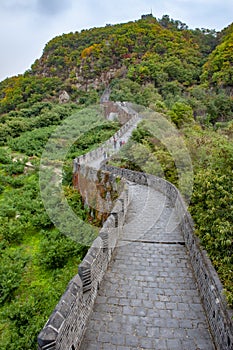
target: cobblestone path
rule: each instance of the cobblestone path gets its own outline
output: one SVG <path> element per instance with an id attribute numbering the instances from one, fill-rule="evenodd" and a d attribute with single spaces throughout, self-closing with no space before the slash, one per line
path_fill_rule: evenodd
<path id="1" fill-rule="evenodd" d="M 192 272 L 183 238 L 178 230 L 177 219 L 173 210 L 168 204 L 165 197 L 160 193 L 142 186 L 132 184 L 130 188 L 133 198 L 129 208 L 121 239 L 115 251 L 115 255 L 101 284 L 94 308 L 82 344 L 81 350 L 127 350 L 131 349 L 182 350 L 215 350 L 210 336 L 206 319 Z"/>

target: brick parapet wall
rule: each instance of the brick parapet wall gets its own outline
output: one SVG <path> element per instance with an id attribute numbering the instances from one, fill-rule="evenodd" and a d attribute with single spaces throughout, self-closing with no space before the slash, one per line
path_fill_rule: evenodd
<path id="1" fill-rule="evenodd" d="M 103 170 L 110 172 L 141 185 L 146 185 L 165 194 L 175 209 L 179 217 L 179 226 L 183 234 L 186 246 L 188 250 L 192 267 L 206 313 L 211 332 L 217 349 L 222 350 L 233 350 L 233 311 L 228 306 L 224 294 L 223 287 L 215 270 L 207 254 L 203 249 L 198 238 L 194 233 L 194 224 L 192 219 L 187 210 L 187 207 L 177 188 L 166 180 L 150 175 L 110 166 L 103 164 L 102 166 Z"/>
<path id="2" fill-rule="evenodd" d="M 92 151 L 91 151 L 84 155 L 82 155 L 74 159 L 74 162 L 73 173 L 76 173 L 78 170 L 78 165 L 81 164 L 87 164 L 90 162 L 94 161 L 99 158 L 103 157 L 104 152 L 108 153 L 111 148 L 114 149 L 114 139 L 119 139 L 140 119 L 139 115 L 136 113 L 132 114 L 128 114 L 128 119 L 126 123 L 109 139 L 105 142 L 98 148 Z"/>
<path id="3" fill-rule="evenodd" d="M 81 343 L 87 321 L 92 310 L 95 299 L 97 295 L 99 285 L 107 268 L 121 232 L 122 227 L 129 202 L 128 192 L 126 184 L 124 190 L 117 200 L 110 214 L 99 233 L 99 235 L 94 241 L 82 262 L 79 266 L 78 273 L 70 282 L 67 288 L 45 326 L 38 336 L 38 350 L 74 350 L 78 349 Z"/>
<path id="4" fill-rule="evenodd" d="M 70 282 L 66 290 L 46 324 L 38 336 L 38 350 L 74 350 L 78 349 L 85 331 L 85 326 L 92 309 L 97 293 L 99 285 L 110 261 L 116 245 L 124 220 L 128 205 L 130 200 L 126 182 L 113 174 L 102 171 L 99 174 L 98 170 L 88 167 L 87 163 L 102 156 L 104 151 L 108 151 L 110 147 L 114 147 L 114 138 L 120 138 L 138 119 L 138 113 L 128 113 L 123 110 L 119 104 L 110 103 L 106 103 L 110 110 L 115 110 L 121 123 L 125 123 L 114 135 L 99 148 L 74 160 L 74 179 L 78 180 L 76 184 L 87 204 L 91 205 L 93 197 L 97 197 L 96 185 L 100 184 L 102 179 L 109 176 L 109 181 L 112 187 L 118 194 L 118 198 L 113 203 L 108 214 L 108 217 L 99 233 L 82 262 L 79 266 L 78 273 Z M 101 201 L 99 197 L 98 210 L 106 211 L 106 200 Z M 89 189 L 91 183 L 94 188 Z"/>
<path id="5" fill-rule="evenodd" d="M 98 288 L 113 253 L 118 240 L 130 200 L 127 181 L 148 186 L 163 193 L 174 207 L 179 217 L 179 226 L 182 231 L 189 254 L 193 269 L 215 343 L 219 350 L 233 350 L 233 334 L 232 311 L 228 309 L 223 293 L 223 288 L 215 270 L 206 254 L 202 249 L 198 238 L 194 235 L 193 222 L 184 202 L 177 188 L 165 180 L 151 175 L 109 166 L 102 162 L 101 172 L 90 168 L 85 164 L 99 157 L 113 145 L 114 139 L 113 137 L 101 147 L 74 161 L 74 178 L 80 179 L 80 175 L 88 181 L 95 181 L 97 185 L 99 180 L 107 176 L 112 188 L 117 191 L 119 196 L 112 206 L 107 219 L 80 266 L 78 274 L 72 279 L 62 297 L 38 338 L 39 350 L 77 350 L 80 346 L 87 322 L 97 294 Z M 120 138 L 138 118 L 138 114 L 132 111 L 128 115 L 127 123 L 113 136 Z M 82 185 L 84 199 L 89 203 L 92 197 Z M 122 107 L 117 105 L 116 110 Z M 107 210 L 103 206 L 102 210 Z"/>

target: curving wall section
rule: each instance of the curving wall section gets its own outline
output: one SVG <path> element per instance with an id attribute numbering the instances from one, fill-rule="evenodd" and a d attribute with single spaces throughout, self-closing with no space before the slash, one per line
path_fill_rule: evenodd
<path id="1" fill-rule="evenodd" d="M 156 190 L 161 192 L 166 195 L 170 202 L 174 207 L 179 218 L 179 227 L 184 237 L 185 243 L 189 253 L 191 263 L 196 281 L 205 310 L 212 335 L 218 350 L 233 350 L 233 312 L 227 305 L 223 291 L 223 287 L 213 266 L 205 251 L 201 247 L 199 239 L 194 233 L 194 224 L 183 199 L 177 188 L 169 182 L 163 179 L 150 175 L 110 166 L 103 164 L 102 169 L 116 175 L 141 185 L 146 185 L 151 187 Z"/>
<path id="2" fill-rule="evenodd" d="M 113 143 L 113 137 L 101 147 L 74 161 L 74 185 L 81 190 L 87 204 L 92 205 L 92 191 L 87 191 L 88 185 L 81 182 L 93 183 L 103 185 L 103 179 L 107 179 L 104 183 L 107 189 L 110 184 L 112 190 L 119 197 L 113 203 L 109 210 L 107 219 L 80 266 L 77 274 L 71 281 L 45 326 L 38 336 L 38 350 L 75 350 L 79 349 L 88 319 L 93 307 L 99 286 L 113 254 L 121 231 L 130 201 L 128 186 L 130 182 L 151 187 L 163 193 L 174 207 L 179 217 L 179 226 L 184 236 L 186 246 L 190 255 L 190 259 L 205 309 L 210 327 L 217 349 L 222 350 L 233 350 L 233 333 L 232 310 L 228 310 L 223 293 L 223 289 L 216 272 L 206 254 L 200 246 L 199 239 L 193 234 L 193 221 L 177 188 L 166 180 L 147 174 L 109 166 L 103 162 L 100 170 L 90 168 L 85 164 L 101 156 L 105 150 Z M 137 113 L 129 113 L 127 122 L 115 136 L 120 137 L 135 121 L 138 117 Z M 107 211 L 106 207 L 100 206 L 97 210 Z"/>

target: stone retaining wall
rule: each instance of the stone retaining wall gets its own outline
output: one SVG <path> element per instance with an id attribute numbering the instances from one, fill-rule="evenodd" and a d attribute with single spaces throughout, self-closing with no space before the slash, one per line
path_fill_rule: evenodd
<path id="1" fill-rule="evenodd" d="M 120 124 L 125 124 L 132 118 L 132 114 L 138 113 L 137 112 L 131 109 L 129 110 L 124 108 L 127 106 L 127 103 L 123 102 L 115 102 L 109 101 L 107 102 L 103 102 L 102 105 L 103 105 L 105 118 L 108 119 L 111 114 L 114 114 L 117 118 L 119 120 Z"/>

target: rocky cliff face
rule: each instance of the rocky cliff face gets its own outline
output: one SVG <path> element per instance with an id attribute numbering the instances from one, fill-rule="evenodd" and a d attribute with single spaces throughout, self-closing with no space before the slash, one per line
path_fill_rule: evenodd
<path id="1" fill-rule="evenodd" d="M 100 75 L 92 78 L 87 79 L 83 76 L 82 71 L 82 67 L 80 67 L 80 68 L 76 74 L 76 85 L 77 89 L 85 91 L 89 91 L 91 89 L 99 90 L 108 86 L 112 79 L 119 77 L 123 77 L 125 76 L 127 72 L 127 68 L 124 66 L 120 68 L 112 68 L 107 71 L 103 71 Z M 93 72 L 94 74 L 94 69 Z"/>

